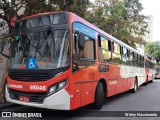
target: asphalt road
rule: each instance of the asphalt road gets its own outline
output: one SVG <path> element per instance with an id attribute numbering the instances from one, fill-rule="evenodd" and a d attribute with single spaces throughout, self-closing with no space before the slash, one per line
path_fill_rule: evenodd
<path id="1" fill-rule="evenodd" d="M 50 118 L 46 116 L 42 116 L 42 118 L 38 118 L 43 120 L 54 119 L 58 120 L 57 119 L 80 120 L 86 120 L 84 119 L 91 120 L 95 120 L 99 119 L 106 120 L 123 120 L 121 119 L 130 120 L 160 120 L 160 117 L 143 117 L 137 116 L 138 112 L 139 113 L 143 114 L 143 112 L 149 114 L 157 113 L 160 116 L 160 79 L 156 79 L 153 83 L 149 83 L 148 85 L 144 85 L 140 86 L 137 92 L 138 93 L 133 93 L 127 92 L 108 98 L 105 102 L 101 110 L 100 111 L 94 110 L 91 106 L 91 105 L 86 106 L 70 112 L 71 111 L 60 111 L 44 109 L 30 107 L 18 105 L 14 107 L 10 108 L 6 108 L 1 111 L 20 112 L 18 113 L 25 112 L 32 112 L 43 113 L 49 113 L 50 116 L 55 116 L 54 118 Z M 20 120 L 23 118 L 0 118 L 0 119 L 7 120 Z M 136 116 L 137 117 L 131 117 L 131 114 L 130 115 L 130 117 L 125 116 L 125 112 L 126 113 L 132 113 L 132 115 L 136 114 Z M 33 120 L 35 119 L 37 120 L 37 118 L 31 118 L 29 118 Z M 70 115 L 67 117 L 65 116 Z"/>

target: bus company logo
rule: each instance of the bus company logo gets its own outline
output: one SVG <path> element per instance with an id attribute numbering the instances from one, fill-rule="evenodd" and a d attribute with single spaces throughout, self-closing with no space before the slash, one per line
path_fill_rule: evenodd
<path id="1" fill-rule="evenodd" d="M 25 90 L 28 88 L 24 85 L 23 88 Z"/>
<path id="2" fill-rule="evenodd" d="M 22 89 L 23 88 L 22 85 L 9 84 L 8 83 L 8 87 L 11 88 L 15 88 Z"/>

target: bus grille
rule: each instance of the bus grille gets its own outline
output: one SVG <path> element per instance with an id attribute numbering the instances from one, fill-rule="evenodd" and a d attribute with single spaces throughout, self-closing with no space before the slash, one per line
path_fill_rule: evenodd
<path id="1" fill-rule="evenodd" d="M 43 103 L 44 99 L 46 98 L 47 94 L 46 92 L 42 93 L 43 92 L 39 93 L 40 92 L 32 93 L 17 91 L 9 89 L 9 94 L 10 98 L 15 100 L 19 100 L 19 96 L 25 96 L 29 97 L 31 103 L 32 102 Z"/>
<path id="2" fill-rule="evenodd" d="M 14 80 L 21 81 L 28 81 L 32 82 L 41 81 L 45 81 L 52 78 L 50 74 L 48 73 L 42 73 L 28 72 L 9 72 L 9 77 Z"/>

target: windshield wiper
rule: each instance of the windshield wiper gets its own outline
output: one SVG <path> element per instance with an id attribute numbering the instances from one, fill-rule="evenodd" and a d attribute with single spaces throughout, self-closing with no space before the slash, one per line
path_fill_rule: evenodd
<path id="1" fill-rule="evenodd" d="M 36 58 L 36 54 L 39 49 L 43 46 L 44 42 L 48 37 L 52 30 L 51 31 L 51 27 L 47 27 L 45 31 L 44 30 L 44 35 L 41 36 L 38 40 L 38 42 L 35 49 L 35 54 L 34 58 Z"/>

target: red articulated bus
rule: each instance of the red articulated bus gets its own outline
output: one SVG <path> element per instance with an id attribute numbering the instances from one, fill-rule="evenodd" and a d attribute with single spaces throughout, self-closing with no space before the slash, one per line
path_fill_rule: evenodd
<path id="1" fill-rule="evenodd" d="M 145 58 L 145 62 L 146 74 L 147 75 L 146 78 L 146 85 L 149 81 L 150 82 L 152 83 L 154 78 L 155 78 L 155 68 L 154 70 L 155 66 L 154 68 L 154 62 L 150 59 L 148 59 L 150 58 L 146 56 Z"/>
<path id="2" fill-rule="evenodd" d="M 38 14 L 21 19 L 16 24 L 13 33 L 13 40 L 11 49 L 10 64 L 8 74 L 6 89 L 6 101 L 29 106 L 52 109 L 69 110 L 75 109 L 88 104 L 93 103 L 94 107 L 99 109 L 101 108 L 105 97 L 109 97 L 129 90 L 136 92 L 139 86 L 146 82 L 147 74 L 146 76 L 144 55 L 117 39 L 88 22 L 75 14 L 68 12 L 50 12 L 46 13 Z"/>

